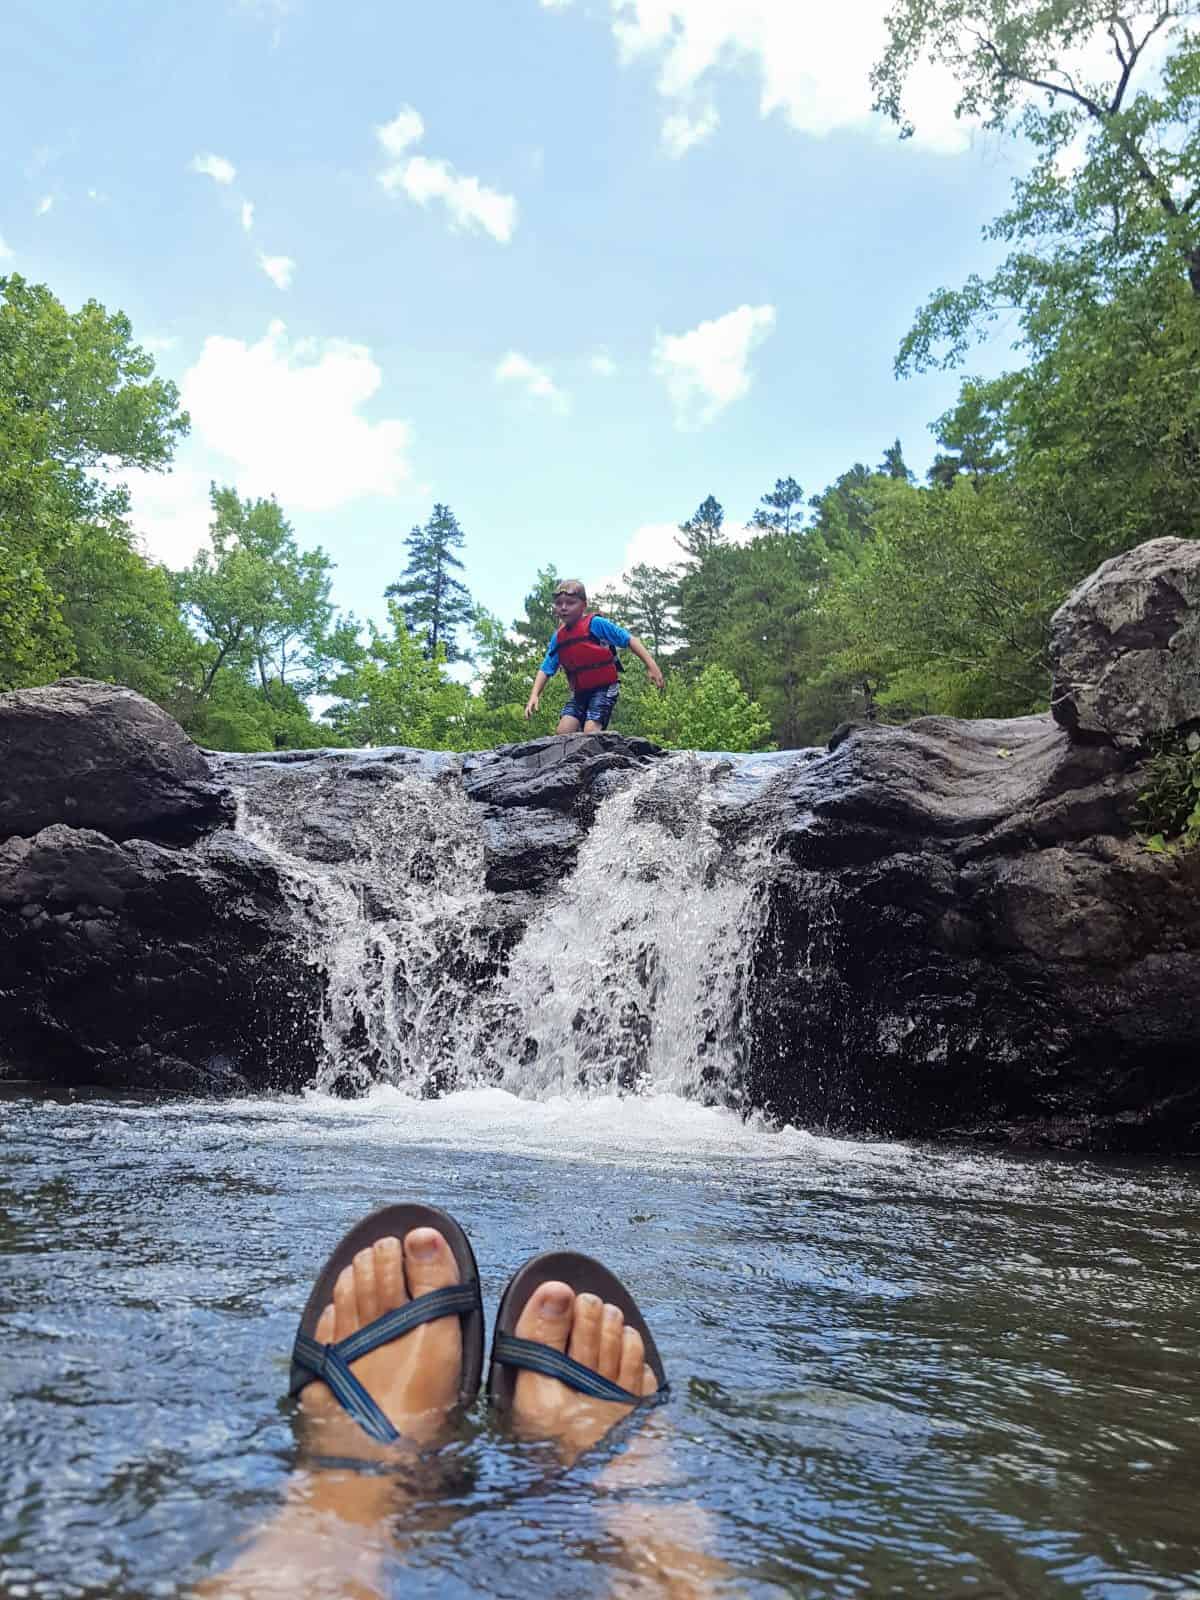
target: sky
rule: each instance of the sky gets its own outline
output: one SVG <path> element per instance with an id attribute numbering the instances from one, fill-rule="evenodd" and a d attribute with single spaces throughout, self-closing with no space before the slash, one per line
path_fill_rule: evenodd
<path id="1" fill-rule="evenodd" d="M 546 562 L 593 585 L 638 561 L 671 562 L 675 527 L 711 492 L 737 529 L 780 476 L 817 493 L 857 460 L 873 466 L 896 436 L 919 475 L 937 448 L 927 426 L 954 401 L 961 374 L 893 378 L 895 350 L 926 297 L 996 259 L 980 228 L 1003 207 L 1025 156 L 1019 145 L 955 121 L 953 84 L 928 74 L 913 93 L 914 139 L 870 111 L 869 71 L 884 42 L 882 0 L 473 0 L 178 0 L 6 0 L 0 11 L 0 270 L 45 283 L 72 309 L 90 297 L 126 313 L 163 374 L 177 382 L 193 423 L 171 474 L 132 482 L 135 525 L 150 555 L 183 566 L 205 540 L 210 480 L 279 500 L 303 548 L 321 544 L 335 560 L 334 601 L 361 616 L 383 617 L 382 590 L 405 566 L 404 536 L 444 501 L 464 528 L 466 580 L 474 598 L 508 621 Z M 1011 362 L 1005 331 L 974 369 Z"/>

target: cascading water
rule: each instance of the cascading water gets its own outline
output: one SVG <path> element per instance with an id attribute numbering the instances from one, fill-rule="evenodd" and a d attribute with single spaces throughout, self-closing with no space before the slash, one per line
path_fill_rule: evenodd
<path id="1" fill-rule="evenodd" d="M 731 845 L 716 827 L 718 810 L 731 799 L 731 778 L 746 778 L 737 761 L 684 753 L 637 772 L 601 805 L 572 870 L 541 904 L 506 958 L 489 935 L 482 821 L 450 763 L 395 774 L 360 813 L 338 861 L 316 859 L 297 808 L 319 809 L 320 796 L 285 767 L 241 790 L 239 828 L 273 857 L 291 888 L 300 945 L 325 983 L 322 1085 L 383 1080 L 428 1092 L 452 1084 L 489 1083 L 535 1099 L 559 1092 L 653 1089 L 709 1100 L 729 1099 L 735 1082 L 748 958 L 763 915 L 767 846 L 757 839 Z"/>

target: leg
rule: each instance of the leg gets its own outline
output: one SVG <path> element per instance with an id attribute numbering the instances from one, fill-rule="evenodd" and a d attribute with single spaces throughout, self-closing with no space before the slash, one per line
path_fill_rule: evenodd
<path id="1" fill-rule="evenodd" d="M 656 1416 L 599 1475 L 598 1487 L 608 1500 L 601 1511 L 612 1535 L 620 1542 L 624 1568 L 636 1581 L 649 1579 L 665 1600 L 698 1600 L 727 1590 L 733 1575 L 723 1563 L 705 1549 L 711 1534 L 708 1516 L 695 1504 L 664 1505 L 626 1499 L 628 1492 L 669 1481 L 671 1467 L 662 1423 Z M 517 1322 L 516 1335 L 556 1348 L 635 1394 L 651 1395 L 657 1386 L 654 1374 L 645 1363 L 642 1336 L 625 1324 L 620 1310 L 590 1294 L 576 1294 L 566 1283 L 544 1282 L 531 1297 Z M 591 1399 L 542 1374 L 522 1370 L 517 1380 L 512 1411 L 514 1428 L 521 1437 L 551 1439 L 569 1464 L 632 1410 L 630 1406 Z"/>
<path id="2" fill-rule="evenodd" d="M 604 731 L 604 724 L 590 719 L 585 724 L 583 730 L 584 734 L 595 734 Z"/>
<path id="3" fill-rule="evenodd" d="M 564 714 L 560 719 L 556 729 L 556 735 L 565 735 L 576 734 L 580 732 L 580 722 L 576 717 Z"/>
<path id="4" fill-rule="evenodd" d="M 282 1509 L 226 1573 L 202 1584 L 195 1594 L 205 1600 L 304 1600 L 305 1595 L 336 1595 L 356 1600 L 382 1595 L 386 1558 L 396 1547 L 390 1528 L 392 1516 L 403 1509 L 406 1491 L 399 1479 L 383 1474 L 366 1474 L 317 1462 L 293 1473 Z M 450 1315 L 426 1324 L 351 1363 L 351 1369 L 407 1440 L 432 1446 L 446 1435 L 448 1418 L 456 1403 L 463 1359 L 459 1318 Z M 400 1240 L 386 1237 L 358 1253 L 337 1279 L 333 1301 L 322 1314 L 316 1334 L 319 1343 L 334 1343 L 414 1297 L 458 1282 L 459 1269 L 442 1234 L 431 1228 L 418 1228 Z M 369 1438 L 339 1406 L 326 1384 L 313 1381 L 300 1396 L 302 1445 L 305 1456 L 341 1458 L 419 1469 L 419 1462 Z"/>

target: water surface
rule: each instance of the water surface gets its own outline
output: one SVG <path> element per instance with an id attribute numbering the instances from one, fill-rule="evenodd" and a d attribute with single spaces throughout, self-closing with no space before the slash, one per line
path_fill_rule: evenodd
<path id="1" fill-rule="evenodd" d="M 705 1506 L 735 1594 L 1139 1597 L 1200 1591 L 1200 1170 L 1195 1163 L 1079 1161 L 840 1141 L 759 1127 L 670 1095 L 529 1101 L 489 1088 L 426 1101 L 381 1088 L 359 1102 L 319 1097 L 223 1104 L 10 1095 L 0 1107 L 0 1432 L 3 1442 L 0 1595 L 170 1597 L 222 1565 L 277 1504 L 297 1453 L 285 1388 L 287 1350 L 312 1279 L 336 1237 L 363 1212 L 398 1199 L 419 1198 L 452 1210 L 476 1243 L 489 1311 L 510 1271 L 538 1249 L 573 1246 L 603 1257 L 627 1279 L 655 1330 L 676 1394 L 654 1421 L 675 1461 L 675 1479 L 653 1491 L 667 1526 L 680 1501 Z M 506 1442 L 479 1412 L 456 1442 L 438 1506 L 415 1508 L 413 1542 L 388 1575 L 396 1595 L 599 1595 L 621 1569 L 597 1517 L 597 1458 L 558 1472 L 543 1451 Z"/>

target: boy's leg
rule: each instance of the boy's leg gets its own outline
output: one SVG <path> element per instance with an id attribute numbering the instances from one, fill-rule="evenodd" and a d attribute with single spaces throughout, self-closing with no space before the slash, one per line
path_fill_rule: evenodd
<path id="1" fill-rule="evenodd" d="M 587 719 L 584 724 L 584 732 L 590 734 L 598 733 L 606 730 L 613 714 L 619 690 L 619 685 L 603 686 L 589 697 L 587 708 Z"/>
<path id="2" fill-rule="evenodd" d="M 580 721 L 575 717 L 564 714 L 561 718 L 556 729 L 556 735 L 576 734 L 580 732 Z M 593 731 L 589 723 L 587 731 Z"/>
<path id="3" fill-rule="evenodd" d="M 563 707 L 562 713 L 556 730 L 556 735 L 567 735 L 579 733 L 586 716 L 588 698 L 586 694 L 573 694 Z"/>

